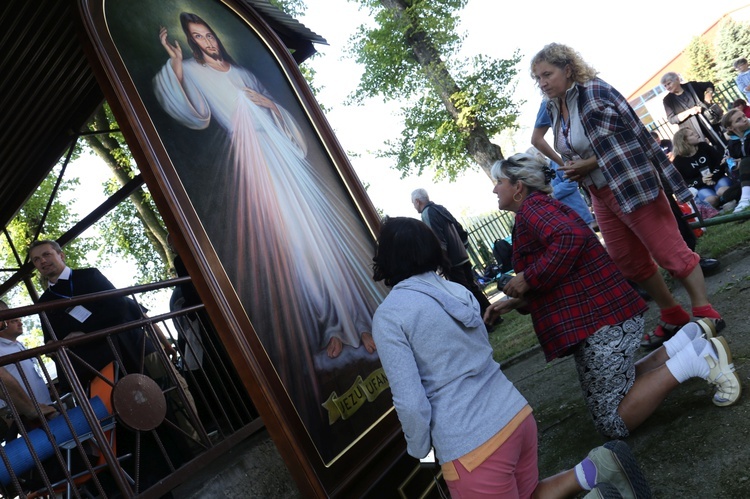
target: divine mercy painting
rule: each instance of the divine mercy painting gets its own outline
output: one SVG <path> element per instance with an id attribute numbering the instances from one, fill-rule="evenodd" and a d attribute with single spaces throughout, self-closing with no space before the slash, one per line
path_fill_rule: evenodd
<path id="1" fill-rule="evenodd" d="M 392 406 L 385 379 L 371 334 L 372 315 L 387 291 L 372 279 L 371 264 L 375 241 L 354 201 L 284 70 L 261 36 L 240 16 L 219 1 L 205 0 L 152 2 L 145 0 L 107 0 L 105 6 L 108 28 L 191 203 L 266 352 L 323 460 L 329 463 L 358 435 L 367 430 Z"/>

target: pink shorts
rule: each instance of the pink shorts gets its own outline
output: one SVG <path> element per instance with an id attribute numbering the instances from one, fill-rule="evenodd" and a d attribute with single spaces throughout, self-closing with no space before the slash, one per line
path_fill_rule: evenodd
<path id="1" fill-rule="evenodd" d="M 480 465 L 470 472 L 457 460 L 452 461 L 459 476 L 458 480 L 445 481 L 453 499 L 488 498 L 526 499 L 531 497 L 538 484 L 537 427 L 534 417 L 530 414 L 501 446 Z"/>
<path id="2" fill-rule="evenodd" d="M 682 279 L 688 276 L 699 263 L 700 257 L 688 248 L 678 229 L 676 220 L 663 190 L 654 201 L 628 214 L 624 214 L 609 187 L 598 189 L 590 185 L 590 191 L 596 219 L 605 242 L 607 251 L 625 277 L 638 283 L 652 276 L 657 270 L 657 265 L 665 269 L 675 278 Z"/>

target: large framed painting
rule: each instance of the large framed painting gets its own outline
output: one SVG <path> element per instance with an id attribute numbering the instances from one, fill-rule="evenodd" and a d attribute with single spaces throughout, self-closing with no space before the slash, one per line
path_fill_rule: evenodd
<path id="1" fill-rule="evenodd" d="M 198 289 L 224 303 L 233 320 L 226 321 L 238 349 L 244 350 L 249 368 L 238 370 L 256 379 L 246 381 L 272 436 L 292 441 L 291 448 L 319 466 L 318 475 L 338 466 L 363 438 L 371 445 L 398 434 L 389 388 L 370 334 L 372 316 L 387 290 L 372 280 L 371 267 L 377 224 L 376 214 L 288 52 L 264 23 L 243 5 L 215 0 L 80 0 L 92 51 L 109 88 L 104 91 L 116 109 L 144 175 L 171 229 L 177 227 L 203 276 Z"/>

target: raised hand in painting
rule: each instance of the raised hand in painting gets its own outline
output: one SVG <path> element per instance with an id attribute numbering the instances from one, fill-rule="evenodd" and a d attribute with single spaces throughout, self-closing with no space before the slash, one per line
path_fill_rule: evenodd
<path id="1" fill-rule="evenodd" d="M 174 40 L 174 45 L 170 44 L 168 40 L 168 32 L 166 27 L 162 26 L 160 28 L 159 37 L 162 45 L 170 57 L 172 68 L 178 80 L 182 83 L 183 77 L 182 64 L 183 58 L 181 46 L 177 40 Z"/>

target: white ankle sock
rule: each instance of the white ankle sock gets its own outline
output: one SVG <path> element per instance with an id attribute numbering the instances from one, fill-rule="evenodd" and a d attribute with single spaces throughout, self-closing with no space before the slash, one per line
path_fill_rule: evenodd
<path id="1" fill-rule="evenodd" d="M 665 365 L 678 382 L 681 383 L 693 377 L 707 378 L 710 371 L 704 355 L 709 355 L 717 360 L 716 354 L 710 342 L 701 337 L 698 337 L 691 342 L 691 347 L 683 348 L 676 353 L 674 357 L 668 359 Z"/>
<path id="2" fill-rule="evenodd" d="M 695 339 L 701 335 L 701 330 L 699 325 L 693 322 L 690 322 L 684 326 L 670 339 L 665 342 L 664 345 L 666 352 L 669 358 L 673 357 L 681 350 Z"/>
<path id="3" fill-rule="evenodd" d="M 741 200 L 750 200 L 750 186 L 742 186 L 741 191 Z"/>

